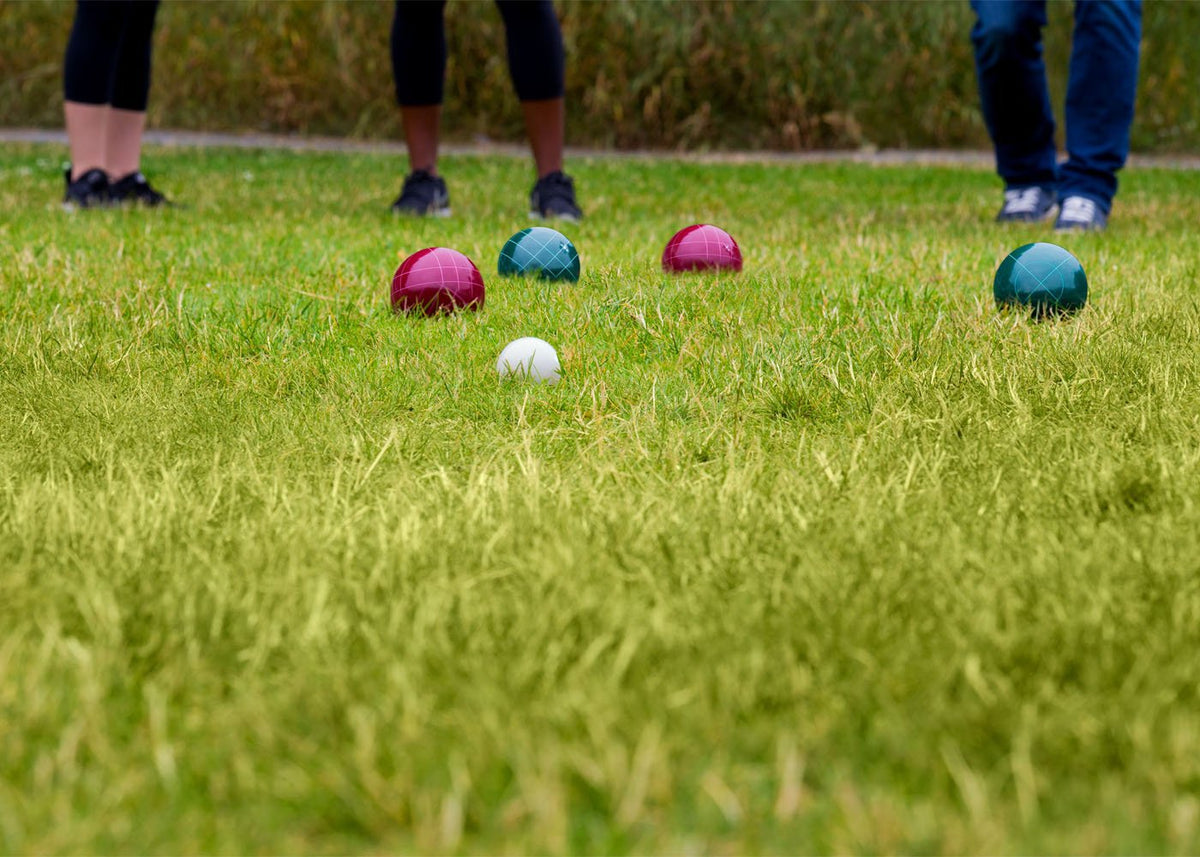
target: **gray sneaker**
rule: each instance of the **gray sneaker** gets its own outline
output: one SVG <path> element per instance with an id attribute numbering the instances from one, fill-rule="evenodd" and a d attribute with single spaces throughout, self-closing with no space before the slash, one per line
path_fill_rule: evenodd
<path id="1" fill-rule="evenodd" d="M 1076 195 L 1072 195 L 1064 198 L 1055 226 L 1055 232 L 1086 231 L 1103 231 L 1107 224 L 1107 216 L 1098 203 L 1090 198 Z"/>
<path id="2" fill-rule="evenodd" d="M 1038 222 L 1048 220 L 1053 216 L 1057 196 L 1053 191 L 1041 186 L 1030 186 L 1028 187 L 1007 189 L 1004 194 L 1004 203 L 996 218 L 996 222 Z"/>

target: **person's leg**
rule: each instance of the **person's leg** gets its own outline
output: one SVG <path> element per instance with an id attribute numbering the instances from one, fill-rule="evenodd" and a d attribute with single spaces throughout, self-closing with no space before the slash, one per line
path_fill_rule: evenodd
<path id="1" fill-rule="evenodd" d="M 515 90 L 521 103 L 539 179 L 562 170 L 565 127 L 565 54 L 560 26 L 552 2 L 548 0 L 496 0 L 505 25 L 508 63 Z"/>
<path id="2" fill-rule="evenodd" d="M 70 154 L 70 180 L 75 181 L 87 172 L 98 169 L 103 171 L 106 160 L 107 123 L 110 110 L 107 106 L 68 101 L 64 103 L 64 116 Z"/>
<path id="3" fill-rule="evenodd" d="M 565 129 L 565 53 L 560 25 L 551 0 L 524 2 L 520 0 L 495 0 L 505 24 L 508 62 L 514 86 L 522 107 L 538 178 L 530 194 L 531 214 L 540 217 L 556 217 L 575 220 L 583 215 L 577 204 L 572 179 L 562 171 Z"/>
<path id="4" fill-rule="evenodd" d="M 68 42 L 64 65 L 64 116 L 72 165 L 68 180 L 72 182 L 92 170 L 104 170 L 106 165 L 107 126 L 110 113 L 111 92 L 120 41 L 128 10 L 127 3 L 101 0 L 78 0 L 74 21 Z"/>
<path id="5" fill-rule="evenodd" d="M 427 172 L 436 176 L 441 111 L 447 55 L 444 21 L 444 0 L 396 0 L 390 44 L 396 98 L 401 111 L 411 170 Z"/>
<path id="6" fill-rule="evenodd" d="M 543 178 L 552 173 L 562 171 L 563 163 L 565 112 L 565 101 L 562 97 L 554 99 L 521 101 L 521 104 L 538 178 Z"/>
<path id="7" fill-rule="evenodd" d="M 400 107 L 411 172 L 426 172 L 432 175 L 437 175 L 437 166 L 440 130 L 441 105 L 401 105 Z"/>
<path id="8" fill-rule="evenodd" d="M 130 0 L 126 23 L 121 35 L 112 82 L 111 111 L 108 121 L 106 144 L 106 170 L 115 181 L 139 172 L 142 143 L 145 126 L 151 74 L 152 39 L 158 0 Z"/>
<path id="9" fill-rule="evenodd" d="M 1046 23 L 1045 0 L 972 0 L 971 5 L 977 17 L 971 36 L 975 50 L 975 62 L 984 119 L 995 148 L 997 171 L 1009 189 L 1036 186 L 1053 189 L 1057 182 L 1057 162 L 1054 138 L 1055 125 L 1047 87 L 1042 45 L 1042 29 Z"/>
<path id="10" fill-rule="evenodd" d="M 1138 0 L 1076 0 L 1075 22 L 1066 105 L 1066 121 L 1068 160 L 1062 170 L 1061 191 L 1064 196 L 1082 196 L 1098 204 L 1106 216 L 1109 211 L 1117 188 L 1116 172 L 1122 168 L 1128 156 L 1135 101 L 1139 55 L 1142 3 Z"/>
<path id="11" fill-rule="evenodd" d="M 410 166 L 400 195 L 392 204 L 392 212 L 421 216 L 427 215 L 448 216 L 450 212 L 448 191 L 445 182 L 437 173 L 441 110 L 447 55 L 444 16 L 445 0 L 396 0 L 390 41 L 393 76 L 397 102 L 400 108 Z"/>
<path id="12" fill-rule="evenodd" d="M 140 171 L 140 156 L 146 120 L 146 110 L 136 111 L 113 108 L 110 112 L 106 129 L 105 163 L 107 171 L 112 178 L 118 179 Z"/>

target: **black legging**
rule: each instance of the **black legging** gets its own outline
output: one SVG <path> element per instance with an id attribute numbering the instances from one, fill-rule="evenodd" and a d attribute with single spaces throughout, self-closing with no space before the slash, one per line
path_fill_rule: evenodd
<path id="1" fill-rule="evenodd" d="M 509 69 L 518 98 L 523 101 L 555 99 L 564 96 L 565 63 L 563 42 L 559 23 L 551 0 L 495 0 L 505 25 Z M 443 12 L 446 0 L 397 0 L 391 36 L 391 51 L 397 102 L 403 106 L 441 105 L 443 99 L 447 51 Z"/>
<path id="2" fill-rule="evenodd" d="M 148 100 L 151 65 L 151 42 L 158 0 L 78 0 L 74 22 L 68 43 L 64 67 L 64 96 L 67 101 L 86 104 L 107 105 L 124 110 L 145 111 Z"/>

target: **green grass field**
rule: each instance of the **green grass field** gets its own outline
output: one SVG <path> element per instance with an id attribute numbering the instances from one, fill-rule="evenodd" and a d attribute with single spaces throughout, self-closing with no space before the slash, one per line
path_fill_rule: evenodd
<path id="1" fill-rule="evenodd" d="M 457 216 L 441 222 L 396 221 L 387 213 L 403 164 L 386 156 L 153 150 L 151 178 L 190 205 L 186 210 L 61 212 L 60 148 L 0 147 L 0 850 L 7 853 L 752 852 L 1197 852 L 1200 839 L 1200 173 L 1129 171 L 1108 234 L 1061 239 L 1088 268 L 1092 303 L 1076 319 L 1040 324 L 993 308 L 991 277 L 1006 252 L 1051 230 L 994 226 L 999 186 L 984 170 L 590 160 L 572 163 L 589 220 L 563 229 L 581 250 L 585 276 L 576 286 L 496 278 L 499 246 L 524 225 L 531 174 L 525 159 L 464 157 L 444 162 Z M 385 291 L 401 258 L 428 245 L 455 246 L 477 261 L 488 283 L 487 306 L 478 314 L 433 320 L 392 316 Z M 717 222 L 738 237 L 747 260 L 741 276 L 668 278 L 657 265 L 664 241 L 690 222 Z M 557 345 L 565 369 L 557 388 L 498 382 L 493 364 L 504 343 L 531 334 Z"/>

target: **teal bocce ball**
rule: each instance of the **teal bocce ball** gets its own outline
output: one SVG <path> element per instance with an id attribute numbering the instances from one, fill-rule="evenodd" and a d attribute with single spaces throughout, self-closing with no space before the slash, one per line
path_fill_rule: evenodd
<path id="1" fill-rule="evenodd" d="M 579 254 L 570 240 L 556 230 L 545 227 L 531 227 L 519 231 L 506 242 L 499 255 L 498 271 L 501 276 L 519 276 L 532 275 L 548 280 L 579 281 L 581 267 Z"/>
<path id="2" fill-rule="evenodd" d="M 1016 305 L 1030 308 L 1035 317 L 1073 313 L 1083 308 L 1087 300 L 1088 284 L 1084 269 L 1076 257 L 1063 248 L 1051 243 L 1038 242 L 1024 245 L 1011 252 L 1000 265 L 994 280 L 994 294 L 997 304 L 1002 307 Z"/>

